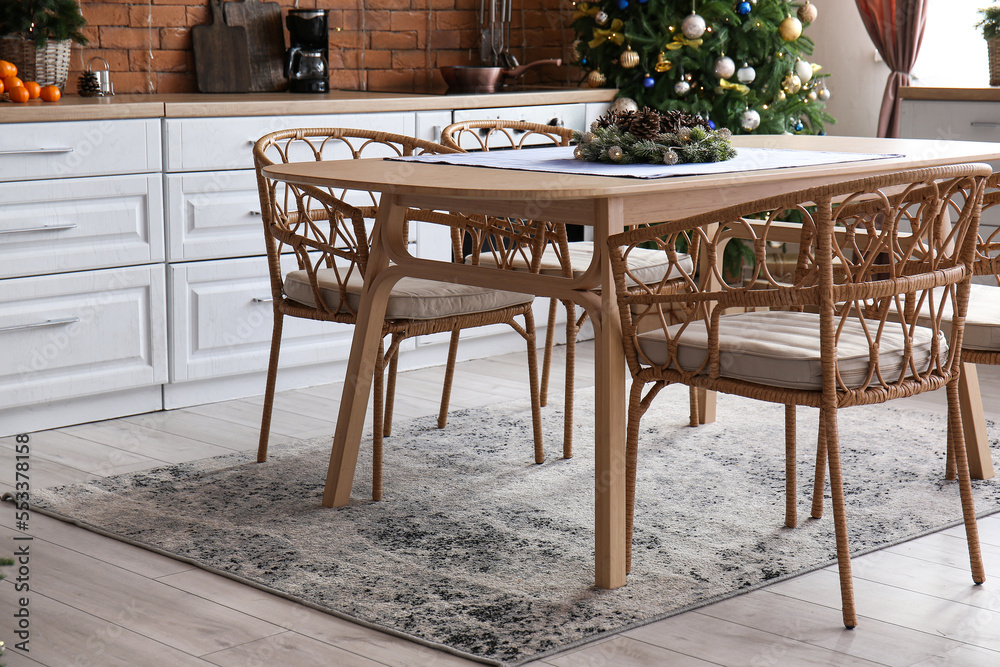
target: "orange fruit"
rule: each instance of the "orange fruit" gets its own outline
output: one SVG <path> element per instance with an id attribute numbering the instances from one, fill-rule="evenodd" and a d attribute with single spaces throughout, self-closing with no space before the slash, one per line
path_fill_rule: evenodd
<path id="1" fill-rule="evenodd" d="M 2 79 L 0 79 L 0 93 L 1 95 L 4 91 L 4 85 Z"/>
<path id="2" fill-rule="evenodd" d="M 17 75 L 17 67 L 13 63 L 4 60 L 0 60 L 0 79 L 15 76 Z"/>
<path id="3" fill-rule="evenodd" d="M 8 90 L 8 96 L 12 102 L 23 103 L 27 102 L 29 99 L 29 92 L 22 86 L 17 86 Z"/>
<path id="4" fill-rule="evenodd" d="M 29 99 L 34 99 L 39 97 L 41 89 L 41 86 L 37 82 L 33 81 L 27 81 L 23 83 L 23 87 L 28 91 L 29 95 Z"/>
<path id="5" fill-rule="evenodd" d="M 23 81 L 15 76 L 9 76 L 3 78 L 4 86 L 8 91 L 14 87 L 23 86 Z"/>
<path id="6" fill-rule="evenodd" d="M 61 90 L 56 86 L 50 85 L 42 88 L 40 92 L 40 98 L 45 102 L 57 102 L 61 97 Z"/>

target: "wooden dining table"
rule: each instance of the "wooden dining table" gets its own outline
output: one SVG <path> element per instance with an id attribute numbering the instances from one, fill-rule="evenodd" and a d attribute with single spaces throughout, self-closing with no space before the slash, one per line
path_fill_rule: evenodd
<path id="1" fill-rule="evenodd" d="M 400 279 L 407 276 L 500 289 L 571 300 L 585 308 L 593 323 L 595 338 L 595 440 L 594 501 L 595 585 L 601 588 L 618 588 L 626 583 L 625 546 L 625 499 L 626 369 L 606 239 L 630 225 L 665 221 L 785 192 L 905 169 L 1000 159 L 1000 144 L 993 143 L 814 136 L 769 135 L 733 137 L 735 147 L 888 154 L 892 157 L 780 169 L 769 169 L 707 175 L 642 179 L 370 159 L 278 164 L 265 168 L 268 177 L 287 182 L 381 193 L 364 289 L 351 349 L 323 499 L 325 507 L 343 506 L 349 503 L 385 312 L 391 288 Z M 410 207 L 584 225 L 593 229 L 594 261 L 580 277 L 572 278 L 480 267 L 413 257 L 407 249 L 405 212 Z M 971 469 L 980 477 L 993 475 L 985 432 L 977 443 L 976 424 L 966 424 Z M 977 386 L 964 387 L 965 420 L 983 419 Z"/>

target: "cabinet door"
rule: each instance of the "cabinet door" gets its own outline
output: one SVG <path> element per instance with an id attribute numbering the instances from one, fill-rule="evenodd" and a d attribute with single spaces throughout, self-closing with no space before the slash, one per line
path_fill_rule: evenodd
<path id="1" fill-rule="evenodd" d="M 170 118 L 165 120 L 166 171 L 205 171 L 253 168 L 252 147 L 258 139 L 268 133 L 288 128 L 337 127 L 367 129 L 415 136 L 415 114 L 411 112 L 388 113 L 220 118 Z M 326 160 L 350 156 L 341 146 L 331 145 L 331 151 Z M 303 154 L 301 160 L 313 159 L 310 155 Z"/>
<path id="2" fill-rule="evenodd" d="M 136 267 L 4 280 L 0 282 L 0 385 L 0 408 L 103 393 L 164 383 L 167 378 L 167 361 L 164 270 L 162 264 Z"/>
<path id="3" fill-rule="evenodd" d="M 254 258 L 175 264 L 170 266 L 171 294 L 171 382 L 178 382 L 263 371 L 267 368 L 273 322 L 273 312 L 266 258 Z M 280 360 L 283 367 L 340 360 L 348 358 L 354 326 L 285 317 Z M 293 256 L 288 256 L 284 272 L 297 268 Z"/>
<path id="4" fill-rule="evenodd" d="M 40 123 L 15 123 L 3 125 L 4 136 L 0 146 L 0 181 L 138 173 L 160 171 L 161 167 L 160 119 L 135 119 L 129 120 L 76 121 Z"/>
<path id="5" fill-rule="evenodd" d="M 162 261 L 164 257 L 162 184 L 159 175 L 140 175 L 0 183 L 0 250 L 0 278 L 37 275 Z"/>

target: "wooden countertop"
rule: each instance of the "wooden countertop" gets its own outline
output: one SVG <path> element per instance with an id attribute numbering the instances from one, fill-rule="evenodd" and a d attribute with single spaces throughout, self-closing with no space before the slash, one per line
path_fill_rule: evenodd
<path id="1" fill-rule="evenodd" d="M 944 88 L 911 86 L 900 88 L 900 99 L 936 101 L 977 101 L 1000 102 L 1000 88 Z"/>
<path id="2" fill-rule="evenodd" d="M 615 89 L 546 89 L 474 95 L 434 95 L 348 91 L 336 91 L 326 94 L 265 93 L 261 94 L 175 94 L 153 95 L 129 94 L 103 98 L 88 98 L 68 94 L 56 103 L 46 103 L 36 100 L 23 104 L 0 102 L 0 123 L 8 123 L 141 118 L 163 118 L 287 115 L 400 111 L 443 110 L 597 102 L 608 102 L 614 99 Z"/>

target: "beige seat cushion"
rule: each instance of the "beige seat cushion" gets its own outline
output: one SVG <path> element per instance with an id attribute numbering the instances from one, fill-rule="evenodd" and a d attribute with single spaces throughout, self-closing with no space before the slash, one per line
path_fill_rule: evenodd
<path id="1" fill-rule="evenodd" d="M 776 311 L 731 314 L 720 317 L 720 376 L 779 387 L 809 390 L 821 390 L 822 380 L 818 314 Z M 846 323 L 838 343 L 839 369 L 844 382 L 850 389 L 859 387 L 868 373 L 869 361 L 869 345 L 859 322 L 855 319 Z M 879 353 L 882 376 L 886 381 L 895 381 L 901 370 L 904 339 L 900 332 L 888 326 L 883 333 Z M 686 370 L 694 370 L 706 359 L 707 333 L 703 325 L 692 325 L 680 336 L 679 363 Z M 663 330 L 638 335 L 640 349 L 654 364 L 663 365 L 668 361 L 667 350 Z M 917 369 L 923 371 L 929 364 L 932 333 L 929 329 L 918 328 L 914 335 L 914 353 Z M 947 340 L 941 335 L 942 360 L 947 351 Z M 679 329 L 679 324 L 668 328 L 673 337 Z M 869 330 L 876 330 L 877 322 Z"/>
<path id="2" fill-rule="evenodd" d="M 535 296 L 518 293 L 415 278 L 402 278 L 393 288 L 387 305 L 386 318 L 424 320 L 484 312 L 531 303 Z M 311 307 L 316 307 L 307 273 L 301 269 L 287 274 L 284 284 L 284 292 L 288 298 Z M 317 273 L 317 279 L 324 301 L 329 308 L 337 308 L 340 300 L 339 287 L 334 269 L 319 269 Z M 360 304 L 363 280 L 355 271 L 346 284 L 348 306 L 356 313 Z"/>
<path id="3" fill-rule="evenodd" d="M 975 350 L 1000 352 L 1000 286 L 983 284 L 971 284 L 970 300 L 963 338 L 963 348 Z M 929 316 L 930 310 L 930 304 L 925 304 L 923 311 Z M 950 336 L 950 327 L 943 324 L 942 328 Z M 950 306 L 945 309 L 947 318 L 950 314 Z M 934 291 L 939 294 L 945 288 L 940 288 Z"/>
<path id="4" fill-rule="evenodd" d="M 643 248 L 633 248 L 629 254 L 628 261 L 630 271 L 645 284 L 657 283 L 663 279 L 665 273 L 669 270 L 666 256 L 663 251 Z M 588 241 L 569 243 L 569 258 L 575 279 L 581 277 L 590 264 L 594 253 L 593 243 Z M 540 273 L 546 275 L 563 276 L 563 270 L 555 252 L 546 251 L 541 258 Z M 679 254 L 680 269 L 689 274 L 693 271 L 693 262 L 688 254 Z M 484 266 L 495 264 L 494 258 L 485 253 L 480 257 L 480 264 Z M 680 271 L 674 268 L 670 279 L 681 277 Z M 519 258 L 519 270 L 527 270 L 523 259 Z M 635 280 L 630 277 L 626 283 L 634 286 Z"/>

